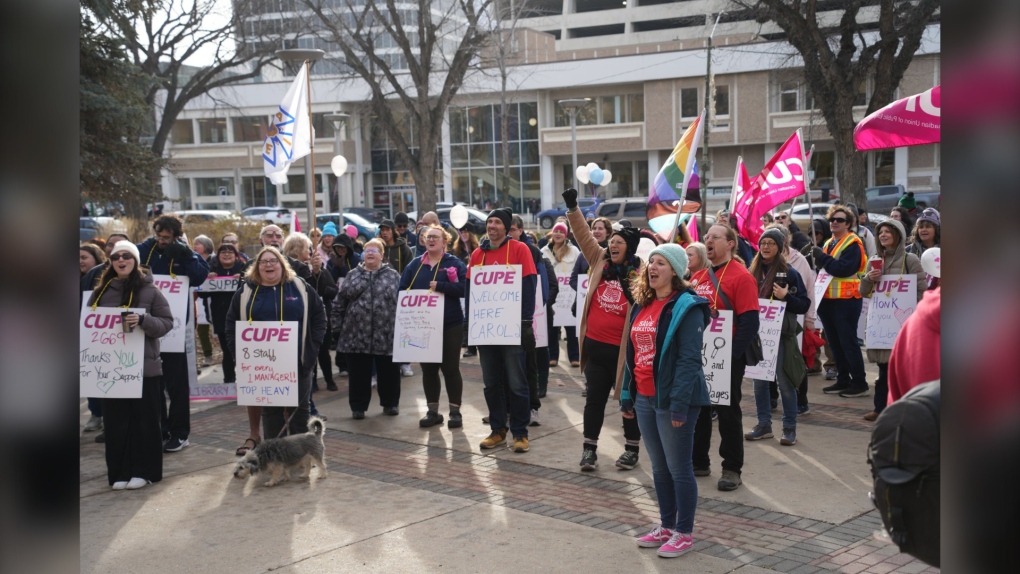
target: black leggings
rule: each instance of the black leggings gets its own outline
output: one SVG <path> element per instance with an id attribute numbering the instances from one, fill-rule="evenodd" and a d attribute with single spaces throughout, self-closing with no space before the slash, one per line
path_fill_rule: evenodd
<path id="1" fill-rule="evenodd" d="M 332 369 L 333 363 L 330 354 L 330 346 L 324 340 L 320 347 L 318 355 L 318 366 L 322 369 L 324 382 L 328 383 L 334 383 Z M 313 385 L 317 379 L 317 368 L 313 364 L 311 373 Z M 326 337 L 331 338 L 331 334 L 327 332 Z"/>
<path id="2" fill-rule="evenodd" d="M 584 341 L 586 361 L 584 372 L 587 381 L 588 391 L 584 408 L 583 425 L 583 435 L 585 439 L 597 441 L 603 425 L 607 402 L 615 386 L 620 347 L 596 341 L 586 337 Z M 641 435 L 636 418 L 627 419 L 622 417 L 625 439 L 629 441 L 640 441 Z"/>
<path id="3" fill-rule="evenodd" d="M 235 359 L 233 354 L 229 352 L 229 348 L 227 345 L 227 339 L 225 334 L 217 333 L 221 348 L 223 352 L 222 368 L 224 379 L 224 383 L 236 383 L 235 363 Z"/>
<path id="4" fill-rule="evenodd" d="M 463 325 L 458 323 L 445 329 L 443 334 L 442 357 L 442 363 L 421 363 L 423 378 L 423 386 L 427 403 L 438 403 L 440 399 L 441 385 L 439 375 L 441 369 L 446 385 L 448 400 L 451 405 L 461 405 L 463 381 L 459 366 L 461 343 L 462 339 Z"/>

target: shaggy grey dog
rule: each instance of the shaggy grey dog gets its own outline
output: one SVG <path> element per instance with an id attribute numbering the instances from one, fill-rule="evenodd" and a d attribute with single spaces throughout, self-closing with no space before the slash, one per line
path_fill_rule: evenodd
<path id="1" fill-rule="evenodd" d="M 262 472 L 271 472 L 271 477 L 264 486 L 273 486 L 290 478 L 290 470 L 300 466 L 305 470 L 300 478 L 310 477 L 313 460 L 320 469 L 318 478 L 327 478 L 328 472 L 324 459 L 324 445 L 323 441 L 324 423 L 319 417 L 311 417 L 308 424 L 309 431 L 303 434 L 265 440 L 254 449 L 250 450 L 235 466 L 233 474 L 236 479 L 244 479 Z"/>

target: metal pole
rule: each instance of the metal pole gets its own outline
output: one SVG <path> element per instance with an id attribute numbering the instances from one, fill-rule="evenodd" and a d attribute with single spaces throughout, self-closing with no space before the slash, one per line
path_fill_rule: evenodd
<path id="1" fill-rule="evenodd" d="M 311 100 L 310 65 L 309 60 L 305 60 L 304 65 L 306 69 L 306 91 L 310 137 L 310 153 L 305 159 L 307 215 L 308 221 L 308 232 L 315 228 L 315 219 L 316 213 L 315 201 L 315 196 L 314 145 L 313 120 Z"/>
<path id="2" fill-rule="evenodd" d="M 710 119 L 714 117 L 714 110 L 711 106 L 711 55 L 714 35 L 721 16 L 725 12 L 719 12 L 717 18 L 707 42 L 706 71 L 704 105 L 706 112 L 706 118 L 708 125 L 704 126 L 703 131 L 702 165 L 699 173 L 702 204 L 701 205 L 701 224 L 703 228 L 706 224 L 708 195 L 708 179 L 707 174 L 709 163 L 709 140 L 711 125 Z"/>
<path id="3" fill-rule="evenodd" d="M 578 182 L 576 174 L 577 164 L 577 154 L 576 131 L 576 120 L 577 108 L 573 108 L 568 110 L 570 114 L 571 121 L 572 155 L 572 166 L 573 168 L 572 173 L 574 181 L 574 188 L 576 189 L 579 182 Z"/>
<path id="4" fill-rule="evenodd" d="M 336 186 L 337 198 L 337 204 L 336 209 L 339 214 L 339 220 L 343 222 L 343 201 L 341 197 L 341 176 L 337 176 Z M 335 125 L 335 148 L 334 155 L 341 155 L 341 131 L 344 123 L 340 123 L 339 127 Z M 327 212 L 329 211 L 327 207 Z"/>

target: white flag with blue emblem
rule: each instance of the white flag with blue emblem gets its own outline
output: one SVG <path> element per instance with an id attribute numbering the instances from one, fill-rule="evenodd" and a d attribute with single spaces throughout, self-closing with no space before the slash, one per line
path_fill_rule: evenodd
<path id="1" fill-rule="evenodd" d="M 271 116 L 271 123 L 263 147 L 264 170 L 267 177 L 276 185 L 286 184 L 288 169 L 292 163 L 310 153 L 311 131 L 307 102 L 307 66 L 303 65 L 287 92 L 276 113 Z"/>

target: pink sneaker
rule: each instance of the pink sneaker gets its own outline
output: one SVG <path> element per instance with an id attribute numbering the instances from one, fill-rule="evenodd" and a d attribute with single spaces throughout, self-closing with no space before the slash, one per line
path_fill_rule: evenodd
<path id="1" fill-rule="evenodd" d="M 678 557 L 693 546 L 693 540 L 691 535 L 685 535 L 675 531 L 669 540 L 659 548 L 657 552 L 658 556 L 668 558 Z"/>
<path id="2" fill-rule="evenodd" d="M 647 534 L 636 539 L 636 542 L 639 547 L 646 548 L 650 548 L 661 547 L 662 544 L 670 540 L 670 538 L 674 536 L 674 532 L 669 529 L 659 526 Z"/>

